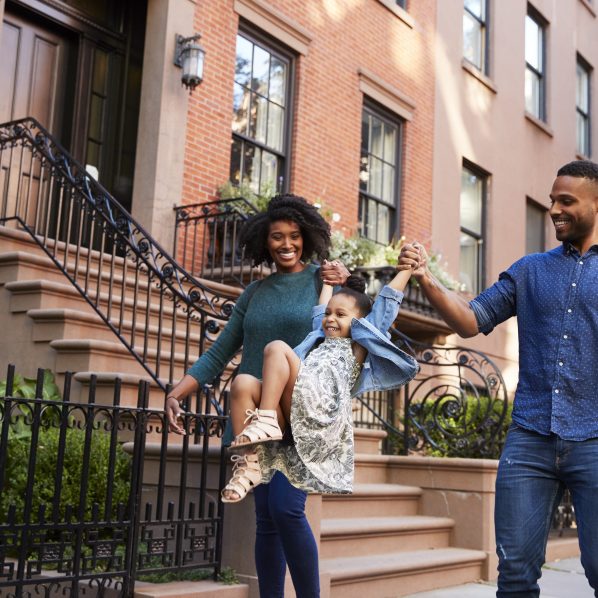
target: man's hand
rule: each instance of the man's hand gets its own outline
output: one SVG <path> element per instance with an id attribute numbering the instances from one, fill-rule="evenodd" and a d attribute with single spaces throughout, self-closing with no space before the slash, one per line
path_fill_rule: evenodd
<path id="1" fill-rule="evenodd" d="M 165 413 L 167 417 L 169 425 L 169 431 L 182 435 L 187 434 L 179 421 L 183 414 L 181 407 L 177 399 L 172 396 L 166 397 L 165 409 Z"/>
<path id="2" fill-rule="evenodd" d="M 425 248 L 417 242 L 403 245 L 399 257 L 397 267 L 398 270 L 403 270 L 408 268 L 412 269 L 412 274 L 417 281 L 422 278 L 426 273 L 428 257 Z"/>
<path id="3" fill-rule="evenodd" d="M 323 283 L 333 286 L 343 286 L 350 274 L 347 268 L 340 261 L 336 260 L 331 262 L 324 260 L 320 267 L 320 273 Z"/>

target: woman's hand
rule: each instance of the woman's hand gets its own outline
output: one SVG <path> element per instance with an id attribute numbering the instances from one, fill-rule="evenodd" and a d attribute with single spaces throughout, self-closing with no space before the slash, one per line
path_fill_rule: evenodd
<path id="1" fill-rule="evenodd" d="M 323 283 L 333 286 L 343 286 L 350 274 L 350 273 L 341 261 L 335 260 L 331 262 L 324 260 L 320 267 L 320 273 Z"/>
<path id="2" fill-rule="evenodd" d="M 184 413 L 178 400 L 173 396 L 167 396 L 165 404 L 165 413 L 167 417 L 169 425 L 169 431 L 182 435 L 187 435 L 179 420 Z"/>

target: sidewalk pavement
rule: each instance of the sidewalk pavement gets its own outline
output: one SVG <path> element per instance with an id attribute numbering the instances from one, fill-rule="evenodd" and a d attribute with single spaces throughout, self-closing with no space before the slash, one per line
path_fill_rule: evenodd
<path id="1" fill-rule="evenodd" d="M 551 562 L 545 564 L 539 584 L 541 589 L 541 598 L 594 598 L 594 594 L 584 574 L 579 558 L 569 558 Z M 405 598 L 495 598 L 496 586 L 493 582 L 479 582 L 448 588 L 413 594 Z"/>

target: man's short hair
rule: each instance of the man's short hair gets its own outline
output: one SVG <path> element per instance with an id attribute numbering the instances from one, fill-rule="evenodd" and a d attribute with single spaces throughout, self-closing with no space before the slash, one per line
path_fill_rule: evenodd
<path id="1" fill-rule="evenodd" d="M 575 160 L 561 167 L 557 172 L 557 176 L 568 176 L 580 178 L 586 178 L 598 183 L 598 164 L 588 160 Z"/>

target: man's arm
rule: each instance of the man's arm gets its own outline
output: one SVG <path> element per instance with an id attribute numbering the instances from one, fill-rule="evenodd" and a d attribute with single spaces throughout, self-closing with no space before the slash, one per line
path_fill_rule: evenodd
<path id="1" fill-rule="evenodd" d="M 412 269 L 412 274 L 419 284 L 424 294 L 445 321 L 449 327 L 462 337 L 467 338 L 472 337 L 478 334 L 478 325 L 476 317 L 467 300 L 458 293 L 450 290 L 445 287 L 434 277 L 427 267 L 427 255 L 423 246 L 416 244 L 405 244 L 402 249 L 399 258 L 399 267 L 408 267 Z"/>

